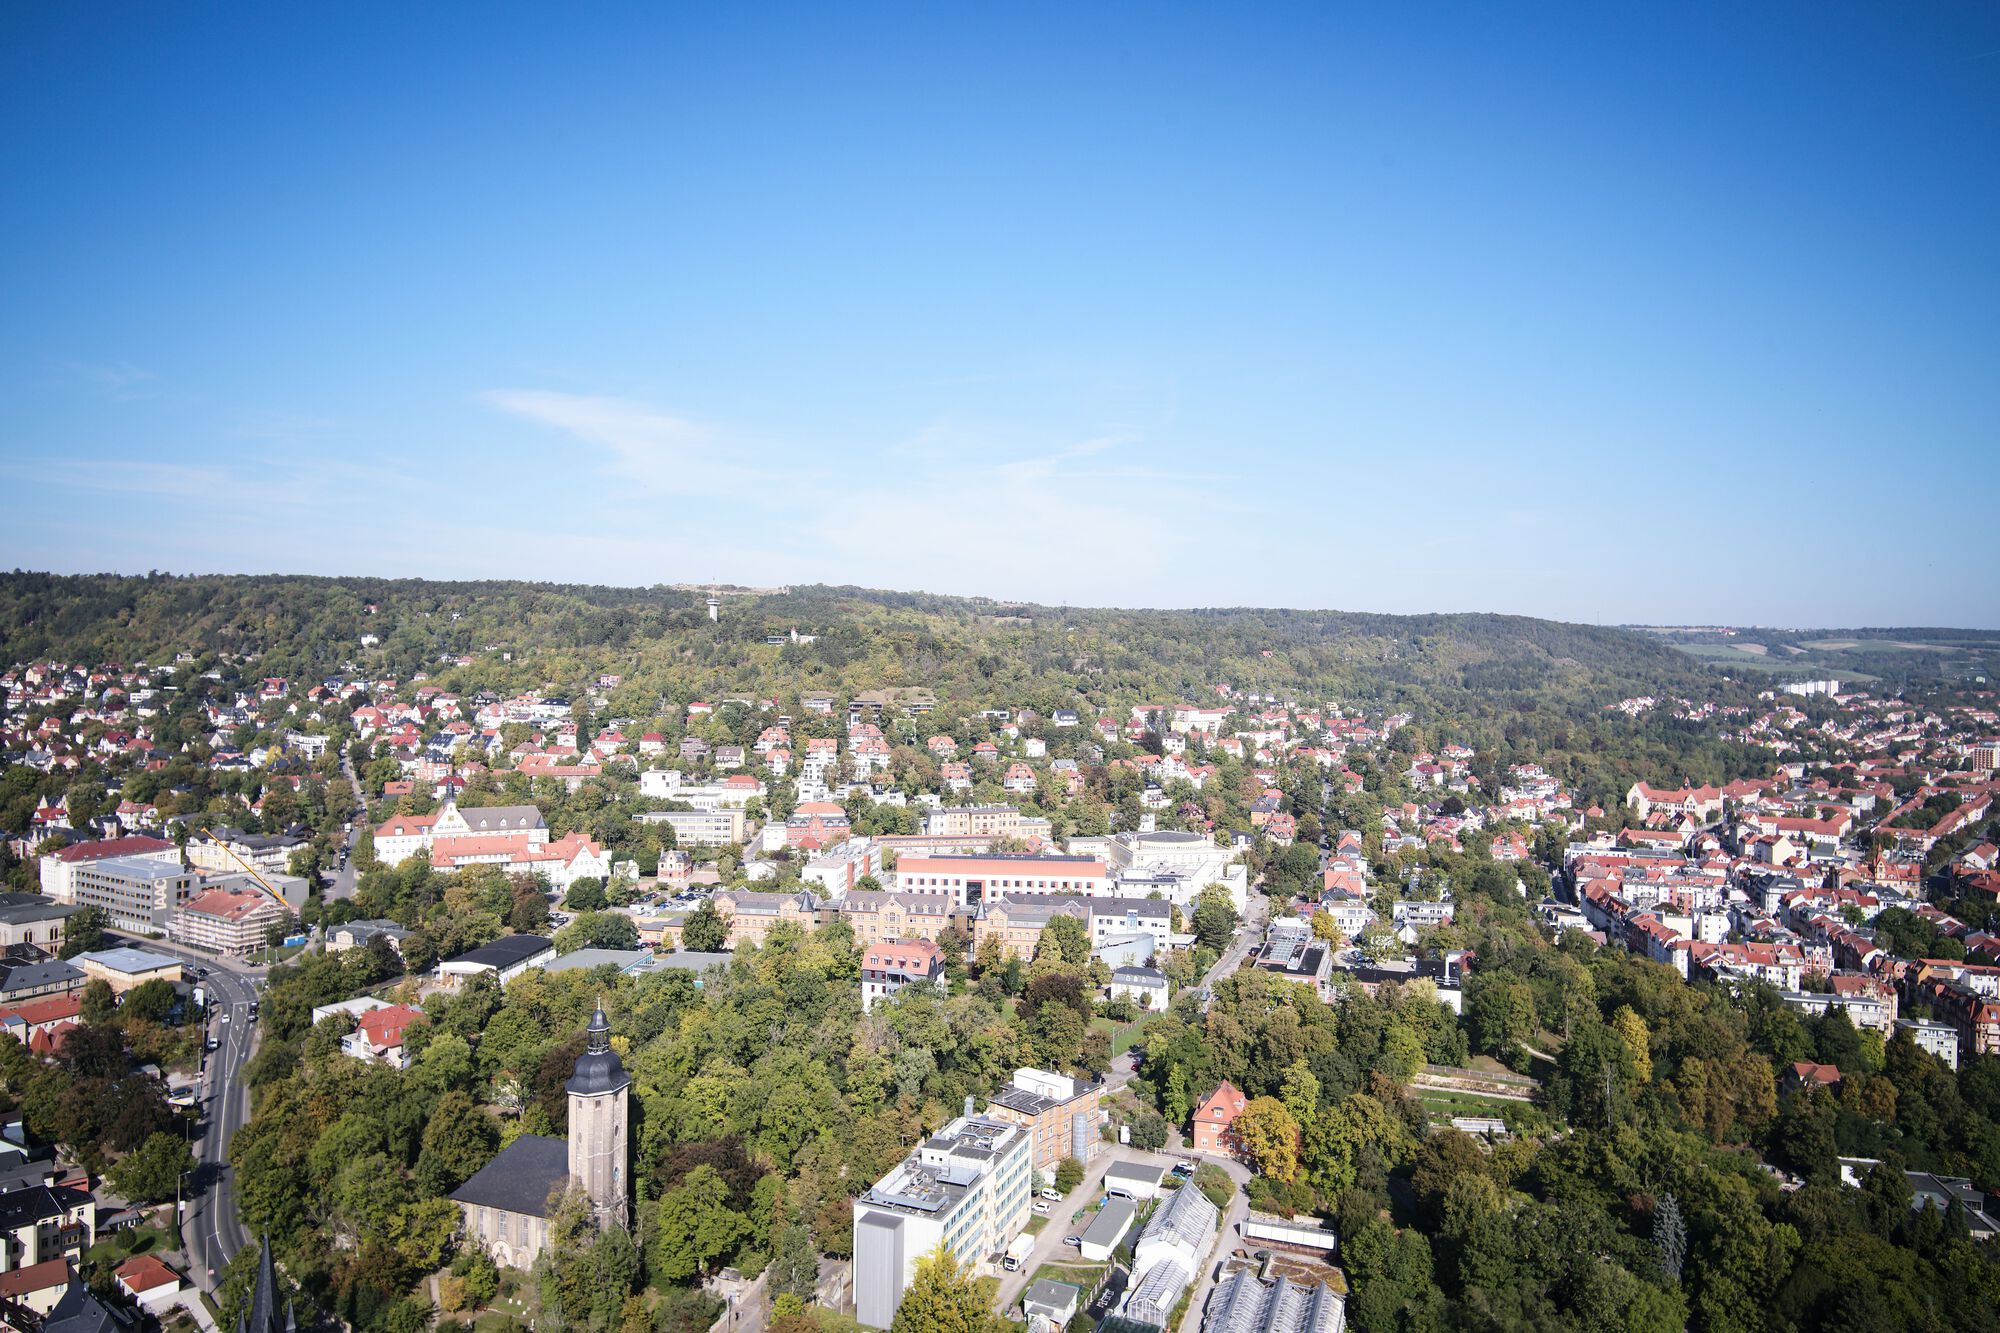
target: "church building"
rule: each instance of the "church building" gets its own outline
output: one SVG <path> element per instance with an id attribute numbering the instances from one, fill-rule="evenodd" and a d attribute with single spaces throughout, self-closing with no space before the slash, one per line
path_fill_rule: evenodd
<path id="1" fill-rule="evenodd" d="M 569 1134 L 566 1140 L 526 1134 L 519 1137 L 451 1195 L 464 1214 L 463 1236 L 482 1244 L 499 1266 L 529 1268 L 546 1242 L 552 1198 L 569 1183 L 580 1185 L 592 1202 L 598 1227 L 628 1225 L 627 1135 L 629 1078 L 610 1044 L 610 1024 L 600 1006 L 587 1026 L 588 1045 L 567 1085 Z"/>

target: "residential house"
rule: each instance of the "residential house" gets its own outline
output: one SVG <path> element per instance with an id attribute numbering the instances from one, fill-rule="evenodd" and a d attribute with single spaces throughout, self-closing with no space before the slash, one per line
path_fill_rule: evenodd
<path id="1" fill-rule="evenodd" d="M 1165 973 L 1150 967 L 1126 966 L 1113 971 L 1108 990 L 1109 998 L 1113 1000 L 1127 1000 L 1143 1011 L 1165 1012 L 1170 996 L 1168 979 Z"/>
<path id="2" fill-rule="evenodd" d="M 1192 1149 L 1198 1153 L 1221 1156 L 1234 1156 L 1238 1148 L 1233 1129 L 1234 1122 L 1248 1104 L 1245 1095 L 1226 1079 L 1199 1102 L 1193 1114 L 1194 1135 Z"/>
<path id="3" fill-rule="evenodd" d="M 876 1002 L 911 985 L 925 985 L 940 990 L 944 984 L 945 960 L 939 947 L 929 939 L 915 938 L 908 940 L 887 940 L 867 945 L 861 965 L 860 985 L 863 1011 L 868 1012 Z"/>
<path id="4" fill-rule="evenodd" d="M 426 1018 L 425 1012 L 412 1006 L 398 1004 L 370 1010 L 360 1015 L 355 1028 L 342 1042 L 342 1052 L 360 1060 L 386 1064 L 399 1070 L 407 1067 L 408 1060 L 404 1052 L 404 1033 L 409 1026 Z"/>

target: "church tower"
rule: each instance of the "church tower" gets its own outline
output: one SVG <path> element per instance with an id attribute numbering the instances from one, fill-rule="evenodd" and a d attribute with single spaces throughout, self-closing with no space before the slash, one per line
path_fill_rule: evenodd
<path id="1" fill-rule="evenodd" d="M 599 1228 L 612 1224 L 628 1226 L 627 1130 L 628 1120 L 627 1095 L 630 1081 L 617 1054 L 610 1049 L 610 1025 L 600 1003 L 587 1029 L 588 1045 L 566 1087 L 569 1100 L 568 1164 L 570 1177 L 581 1185 L 592 1201 Z"/>

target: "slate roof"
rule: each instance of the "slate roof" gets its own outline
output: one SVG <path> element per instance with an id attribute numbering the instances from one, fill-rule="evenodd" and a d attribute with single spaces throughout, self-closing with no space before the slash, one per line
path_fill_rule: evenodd
<path id="1" fill-rule="evenodd" d="M 85 975 L 68 962 L 52 961 L 0 968 L 0 996 L 23 991 L 31 991 L 67 984 L 81 984 Z"/>
<path id="2" fill-rule="evenodd" d="M 0 893 L 0 923 L 12 924 L 37 922 L 68 917 L 78 909 L 72 905 L 55 903 L 52 899 L 36 894 Z"/>
<path id="3" fill-rule="evenodd" d="M 511 935 L 469 951 L 447 961 L 456 964 L 466 964 L 489 967 L 499 970 L 510 967 L 551 949 L 553 945 L 549 938 L 531 935 Z"/>
<path id="4" fill-rule="evenodd" d="M 567 1140 L 523 1134 L 450 1195 L 453 1201 L 534 1216 L 547 1216 L 548 1198 L 555 1188 L 569 1179 Z"/>
<path id="5" fill-rule="evenodd" d="M 86 1286 L 79 1282 L 72 1285 L 43 1322 L 42 1333 L 130 1333 L 138 1327 L 136 1319 L 125 1312 L 109 1305 L 93 1295 Z"/>
<path id="6" fill-rule="evenodd" d="M 37 1185 L 26 1189 L 17 1190 L 0 1199 L 0 1229 L 11 1231 L 27 1224 L 53 1222 L 87 1200 L 89 1195 L 71 1188 Z"/>

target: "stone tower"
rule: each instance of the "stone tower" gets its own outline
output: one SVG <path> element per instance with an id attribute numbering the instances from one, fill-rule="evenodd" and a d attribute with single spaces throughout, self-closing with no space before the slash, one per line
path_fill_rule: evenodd
<path id="1" fill-rule="evenodd" d="M 627 1129 L 628 1123 L 627 1093 L 630 1081 L 617 1054 L 610 1049 L 610 1026 L 600 1003 L 587 1029 L 588 1045 L 566 1087 L 569 1100 L 568 1162 L 570 1177 L 580 1184 L 593 1202 L 598 1226 L 628 1225 Z"/>

